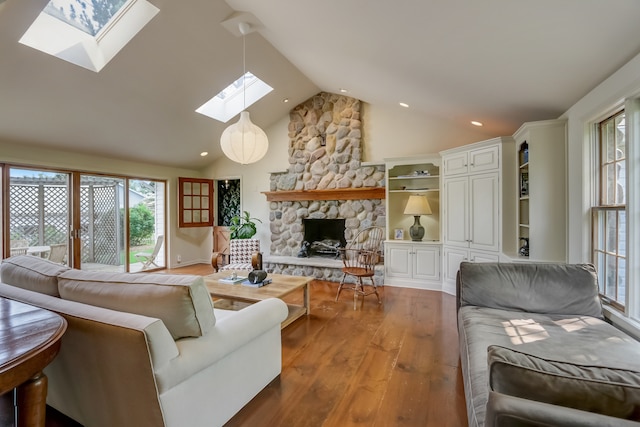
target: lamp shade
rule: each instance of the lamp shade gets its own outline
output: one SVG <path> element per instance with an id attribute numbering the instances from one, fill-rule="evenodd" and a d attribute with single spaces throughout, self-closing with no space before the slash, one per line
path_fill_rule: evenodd
<path id="1" fill-rule="evenodd" d="M 248 111 L 242 111 L 238 122 L 227 127 L 223 132 L 220 139 L 220 144 L 223 152 L 231 160 L 241 164 L 248 164 L 256 162 L 265 156 L 268 150 L 268 139 L 265 132 L 260 128 L 251 122 Z"/>
<path id="2" fill-rule="evenodd" d="M 425 195 L 410 195 L 407 203 L 405 207 L 404 214 L 409 215 L 431 215 L 432 213 L 429 203 Z"/>

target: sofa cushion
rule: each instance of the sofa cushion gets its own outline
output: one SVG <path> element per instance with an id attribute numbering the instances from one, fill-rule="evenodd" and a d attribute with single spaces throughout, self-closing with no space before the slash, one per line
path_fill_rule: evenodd
<path id="1" fill-rule="evenodd" d="M 536 313 L 547 313 L 590 316 L 603 318 L 602 309 L 598 294 L 597 276 L 594 266 L 589 264 L 479 263 L 462 262 L 460 266 L 459 277 L 460 306 L 471 305 L 500 309 L 522 311 Z"/>
<path id="2" fill-rule="evenodd" d="M 195 337 L 204 335 L 215 325 L 215 319 L 212 302 L 202 277 L 190 275 L 142 274 L 123 273 L 87 272 L 76 270 L 69 270 L 59 276 L 58 285 L 61 298 L 120 311 L 138 314 L 161 319 L 174 338 Z"/>
<path id="3" fill-rule="evenodd" d="M 489 379 L 490 388 L 494 391 L 518 397 L 593 412 L 625 419 L 640 420 L 640 372 L 616 368 L 596 366 L 587 362 L 579 364 L 543 358 L 500 346 L 489 346 L 488 351 Z"/>
<path id="4" fill-rule="evenodd" d="M 53 296 L 59 296 L 58 285 L 58 276 L 64 272 L 70 269 L 66 266 L 52 262 L 42 258 L 30 255 L 21 255 L 8 258 L 2 261 L 0 269 L 0 279 L 3 283 L 29 290 Z"/>

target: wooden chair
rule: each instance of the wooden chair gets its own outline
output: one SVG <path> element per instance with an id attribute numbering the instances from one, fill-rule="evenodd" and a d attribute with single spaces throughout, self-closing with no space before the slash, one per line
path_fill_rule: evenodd
<path id="1" fill-rule="evenodd" d="M 344 266 L 342 267 L 343 277 L 340 283 L 336 297 L 337 302 L 343 288 L 354 292 L 354 310 L 356 309 L 358 296 L 363 296 L 375 294 L 379 304 L 381 302 L 374 279 L 375 271 L 375 267 L 381 259 L 381 249 L 384 233 L 384 229 L 380 227 L 370 227 L 360 231 L 351 242 L 347 244 L 346 248 L 340 250 Z M 348 275 L 354 278 L 355 283 L 351 284 L 344 283 Z M 369 278 L 370 284 L 363 282 L 363 278 Z M 371 286 L 372 290 L 365 290 L 365 286 Z"/>
<path id="2" fill-rule="evenodd" d="M 61 263 L 59 264 L 65 263 L 65 259 L 67 255 L 67 243 L 57 244 L 50 245 L 50 249 L 48 257 L 49 260 L 56 263 Z"/>
<path id="3" fill-rule="evenodd" d="M 229 241 L 229 254 L 217 252 L 213 252 L 211 263 L 215 272 L 222 271 L 249 271 L 262 269 L 262 254 L 260 251 L 260 243 L 259 239 L 234 239 Z"/>
<path id="4" fill-rule="evenodd" d="M 157 239 L 153 252 L 151 253 L 142 252 L 134 254 L 134 256 L 137 260 L 143 264 L 141 270 L 144 270 L 148 268 L 153 264 L 156 268 L 160 267 L 154 262 L 163 244 L 164 236 L 160 234 Z"/>

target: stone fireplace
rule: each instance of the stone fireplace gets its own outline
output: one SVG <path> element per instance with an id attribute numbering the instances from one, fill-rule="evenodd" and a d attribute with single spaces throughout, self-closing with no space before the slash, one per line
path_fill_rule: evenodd
<path id="1" fill-rule="evenodd" d="M 344 230 L 340 240 L 343 244 L 351 240 L 360 230 L 374 225 L 384 227 L 386 222 L 384 199 L 385 172 L 383 164 L 366 164 L 362 162 L 362 126 L 359 100 L 339 95 L 322 92 L 291 110 L 289 129 L 289 167 L 287 171 L 271 173 L 270 190 L 266 195 L 270 203 L 271 254 L 265 260 L 266 268 L 272 272 L 290 274 L 303 274 L 326 280 L 340 280 L 342 262 L 334 259 L 298 258 L 299 253 L 307 231 L 305 220 L 344 220 Z"/>

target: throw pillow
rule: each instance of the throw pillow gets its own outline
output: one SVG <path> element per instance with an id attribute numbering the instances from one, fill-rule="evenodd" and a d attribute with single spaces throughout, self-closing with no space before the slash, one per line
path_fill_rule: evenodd
<path id="1" fill-rule="evenodd" d="M 640 372 L 585 364 L 584 365 L 546 359 L 500 346 L 490 346 L 488 350 L 489 384 L 491 389 L 500 393 L 522 398 L 588 411 L 625 419 L 640 421 Z"/>
<path id="2" fill-rule="evenodd" d="M 110 309 L 161 319 L 174 339 L 203 336 L 216 324 L 211 298 L 201 276 L 185 275 L 110 273 L 85 272 L 77 270 L 70 270 L 60 275 L 58 285 L 61 298 Z"/>
<path id="3" fill-rule="evenodd" d="M 33 255 L 18 255 L 3 260 L 0 269 L 0 279 L 3 283 L 29 290 L 57 297 L 59 296 L 58 285 L 58 276 L 70 268 Z"/>

